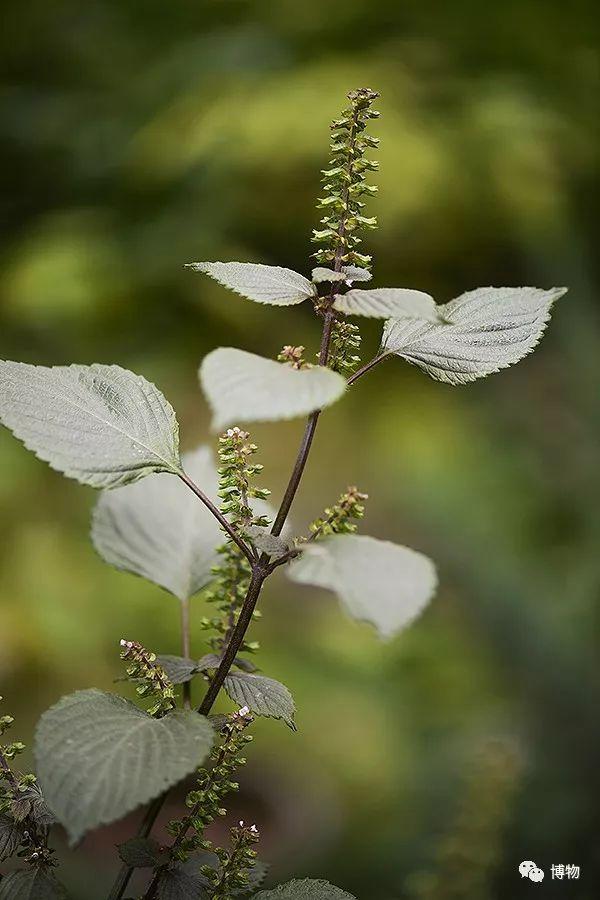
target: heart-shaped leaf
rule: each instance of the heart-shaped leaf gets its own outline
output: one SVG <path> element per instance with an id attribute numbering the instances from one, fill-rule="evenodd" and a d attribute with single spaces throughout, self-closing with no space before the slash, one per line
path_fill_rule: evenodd
<path id="1" fill-rule="evenodd" d="M 176 711 L 156 720 L 124 698 L 92 689 L 76 692 L 63 698 L 42 715 L 36 731 L 35 751 L 38 777 L 48 804 L 66 829 L 73 844 L 92 828 L 117 820 L 138 806 L 157 796 L 193 771 L 209 753 L 213 739 L 213 732 L 208 719 L 192 711 Z"/>
<path id="2" fill-rule="evenodd" d="M 315 295 L 314 288 L 310 281 L 300 274 L 290 269 L 261 264 L 232 262 L 227 263 L 217 262 L 198 262 L 189 264 L 187 267 L 210 276 L 228 288 L 248 299 L 261 303 L 279 306 L 295 305 Z"/>
<path id="3" fill-rule="evenodd" d="M 389 638 L 412 622 L 423 609 L 435 591 L 437 580 L 434 565 L 426 556 L 409 548 L 366 536 L 349 534 L 331 536 L 307 546 L 301 557 L 290 565 L 288 572 L 290 578 L 295 582 L 323 587 L 334 591 L 353 618 L 372 623 L 382 638 Z"/>
<path id="4" fill-rule="evenodd" d="M 355 315 L 376 318 L 402 318 L 407 317 L 436 322 L 440 321 L 438 309 L 432 296 L 418 290 L 378 288 L 376 289 L 353 289 L 342 295 L 336 295 L 333 308 L 347 315 Z"/>
<path id="5" fill-rule="evenodd" d="M 536 346 L 549 320 L 552 304 L 566 292 L 566 288 L 554 288 L 548 291 L 527 287 L 523 288 L 484 288 L 466 293 L 438 309 L 446 324 L 435 324 L 407 319 L 391 319 L 385 324 L 382 341 L 382 352 L 396 354 L 418 366 L 434 379 L 455 385 L 464 384 L 498 371 L 519 361 Z"/>
<path id="6" fill-rule="evenodd" d="M 219 430 L 228 425 L 248 421 L 271 421 L 291 418 L 309 413 L 330 405 L 341 397 L 346 388 L 346 380 L 340 375 L 322 366 L 299 369 L 250 353 L 232 348 L 220 348 L 209 353 L 204 359 L 200 369 L 200 381 L 213 412 L 213 429 Z"/>
<path id="7" fill-rule="evenodd" d="M 142 576 L 159 585 L 183 601 L 188 599 L 213 579 L 212 568 L 217 559 L 216 547 L 223 541 L 223 535 L 217 522 L 207 509 L 180 479 L 157 473 L 138 483 L 102 493 L 93 515 L 91 535 L 95 548 L 105 561 L 119 569 Z M 182 457 L 184 469 L 209 497 L 217 496 L 218 477 L 211 453 L 206 447 Z"/>
<path id="8" fill-rule="evenodd" d="M 0 360 L 0 421 L 31 450 L 57 470 L 85 484 L 98 488 L 114 487 L 138 480 L 152 472 L 177 473 L 180 469 L 178 446 L 178 426 L 173 409 L 156 387 L 140 376 L 114 365 L 75 365 L 50 368 Z"/>

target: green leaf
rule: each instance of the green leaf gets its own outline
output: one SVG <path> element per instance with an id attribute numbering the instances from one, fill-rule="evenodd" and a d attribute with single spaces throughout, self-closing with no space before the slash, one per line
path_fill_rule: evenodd
<path id="1" fill-rule="evenodd" d="M 552 304 L 566 293 L 567 288 L 554 288 L 547 291 L 530 287 L 520 288 L 493 288 L 489 287 L 468 292 L 438 309 L 446 324 L 436 324 L 405 319 L 391 319 L 385 323 L 382 340 L 382 351 L 396 354 L 422 369 L 434 379 L 454 385 L 464 384 L 498 371 L 517 362 L 534 349 L 544 331 L 550 316 Z"/>
<path id="2" fill-rule="evenodd" d="M 279 682 L 265 676 L 238 672 L 230 673 L 225 679 L 223 687 L 231 699 L 240 707 L 247 706 L 254 713 L 262 716 L 283 719 L 290 728 L 295 731 L 296 727 L 294 721 L 295 705 L 291 694 L 287 688 Z"/>
<path id="3" fill-rule="evenodd" d="M 67 830 L 72 844 L 91 829 L 114 821 L 173 786 L 200 765 L 212 746 L 213 732 L 207 719 L 192 711 L 176 711 L 157 720 L 123 698 L 94 689 L 68 694 L 41 716 L 36 732 L 35 752 L 39 780 L 50 807 Z"/>
<path id="4" fill-rule="evenodd" d="M 351 283 L 355 281 L 364 282 L 371 280 L 372 276 L 371 272 L 367 269 L 351 265 L 342 267 L 342 271 L 345 273 L 347 282 Z"/>
<path id="5" fill-rule="evenodd" d="M 226 426 L 245 421 L 271 421 L 291 418 L 309 413 L 330 405 L 341 397 L 346 387 L 345 378 L 325 367 L 317 366 L 298 370 L 290 366 L 250 353 L 232 348 L 220 348 L 209 353 L 204 359 L 200 369 L 200 379 L 213 413 L 213 429 L 220 430 Z"/>
<path id="6" fill-rule="evenodd" d="M 253 896 L 253 900 L 357 900 L 354 896 L 338 888 L 323 880 L 306 879 L 302 880 L 292 880 L 271 890 L 261 891 Z"/>
<path id="7" fill-rule="evenodd" d="M 8 816 L 0 813 L 0 861 L 4 861 L 13 855 L 19 847 L 23 838 L 23 826 Z"/>
<path id="8" fill-rule="evenodd" d="M 409 548 L 363 535 L 335 535 L 307 546 L 299 560 L 293 561 L 288 570 L 289 577 L 295 582 L 323 587 L 335 592 L 346 609 L 353 618 L 372 623 L 382 638 L 389 638 L 412 622 L 427 604 L 435 591 L 437 580 L 434 565 L 426 556 Z"/>
<path id="9" fill-rule="evenodd" d="M 379 288 L 366 290 L 354 289 L 343 295 L 336 295 L 334 302 L 334 309 L 347 315 L 353 315 L 376 318 L 402 318 L 406 317 L 439 322 L 440 318 L 435 301 L 430 295 L 416 290 Z"/>
<path id="10" fill-rule="evenodd" d="M 14 872 L 4 877 L 0 882 L 0 900 L 67 900 L 67 893 L 64 887 L 57 879 L 50 868 L 39 868 Z"/>
<path id="11" fill-rule="evenodd" d="M 158 900 L 209 900 L 209 885 L 206 878 L 200 873 L 195 874 L 189 871 L 190 865 L 183 864 L 174 866 L 163 873 L 160 878 L 157 891 Z"/>
<path id="12" fill-rule="evenodd" d="M 199 262 L 189 264 L 187 268 L 207 274 L 228 288 L 248 299 L 261 303 L 278 306 L 286 306 L 300 303 L 314 295 L 314 288 L 310 281 L 300 274 L 290 269 L 259 264 L 234 262 L 227 263 L 217 262 Z"/>
<path id="13" fill-rule="evenodd" d="M 105 561 L 119 569 L 144 577 L 162 587 L 184 602 L 213 579 L 212 568 L 218 557 L 216 548 L 223 540 L 221 529 L 213 516 L 181 480 L 165 474 L 156 474 L 141 482 L 101 494 L 93 514 L 91 536 L 96 550 Z M 209 449 L 202 447 L 182 457 L 184 469 L 208 495 L 215 497 L 218 489 L 218 475 Z"/>
<path id="14" fill-rule="evenodd" d="M 312 271 L 312 279 L 313 283 L 341 281 L 345 281 L 347 278 L 346 274 L 342 271 L 338 272 L 327 268 L 319 267 L 315 267 Z"/>
<path id="15" fill-rule="evenodd" d="M 193 679 L 194 675 L 198 674 L 201 670 L 197 661 L 174 655 L 158 655 L 156 661 L 165 671 L 169 679 L 173 685 L 185 683 Z"/>
<path id="16" fill-rule="evenodd" d="M 122 861 L 132 868 L 153 868 L 161 863 L 162 857 L 161 848 L 157 841 L 150 838 L 134 838 L 118 845 L 118 852 Z"/>
<path id="17" fill-rule="evenodd" d="M 180 468 L 178 448 L 178 426 L 173 409 L 156 387 L 140 376 L 117 366 L 107 365 L 45 367 L 0 360 L 0 421 L 31 450 L 57 470 L 85 484 L 99 488 L 114 487 L 138 480 L 152 472 L 178 472 Z"/>
<path id="18" fill-rule="evenodd" d="M 270 558 L 275 559 L 279 558 L 284 555 L 289 551 L 290 547 L 289 543 L 281 537 L 271 534 L 268 529 L 257 526 L 250 526 L 245 529 L 245 533 L 249 536 L 254 546 L 259 550 L 266 553 Z"/>

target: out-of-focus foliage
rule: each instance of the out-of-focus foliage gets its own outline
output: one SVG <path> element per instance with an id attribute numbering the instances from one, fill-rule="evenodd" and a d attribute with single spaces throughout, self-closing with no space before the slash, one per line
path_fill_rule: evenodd
<path id="1" fill-rule="evenodd" d="M 29 0 L 3 9 L 1 119 L 3 153 L 0 356 L 40 364 L 116 362 L 154 381 L 177 409 L 184 450 L 207 438 L 209 414 L 195 382 L 201 356 L 221 343 L 272 357 L 287 343 L 317 350 L 318 326 L 307 303 L 281 311 L 250 304 L 182 267 L 193 259 L 237 259 L 286 266 L 309 276 L 320 169 L 327 164 L 328 125 L 350 88 L 368 85 L 381 91 L 379 196 L 369 204 L 382 225 L 363 245 L 375 259 L 373 286 L 401 286 L 423 290 L 442 302 L 481 285 L 570 286 L 537 353 L 513 369 L 462 389 L 439 385 L 397 360 L 385 363 L 324 415 L 293 519 L 299 531 L 347 486 L 357 482 L 371 495 L 364 532 L 416 547 L 438 562 L 442 590 L 422 619 L 388 647 L 342 617 L 334 600 L 274 579 L 253 634 L 262 641 L 264 672 L 288 685 L 296 699 L 298 735 L 274 722 L 260 723 L 239 798 L 238 818 L 256 818 L 276 880 L 316 873 L 367 900 L 413 898 L 419 874 L 445 870 L 440 852 L 460 816 L 473 749 L 497 734 L 520 748 L 504 829 L 492 829 L 482 881 L 489 897 L 521 897 L 520 860 L 581 865 L 581 883 L 563 886 L 562 896 L 593 897 L 598 789 L 598 610 L 599 470 L 597 265 L 599 26 L 592 0 L 422 3 L 391 0 L 134 2 L 130 0 Z M 161 653 L 179 653 L 177 607 L 161 590 L 102 565 L 86 537 L 93 493 L 53 473 L 4 432 L 0 436 L 0 682 L 26 742 L 36 719 L 60 694 L 94 685 L 108 689 L 119 674 L 118 638 L 131 636 Z M 114 865 L 114 844 L 131 836 L 132 821 L 89 837 L 64 877 L 83 900 L 104 896 Z M 300 422 L 253 428 L 271 488 L 282 489 L 299 439 Z M 378 324 L 363 322 L 363 358 L 377 346 Z M 197 626 L 194 656 L 205 652 Z M 195 625 L 208 610 L 195 604 Z"/>

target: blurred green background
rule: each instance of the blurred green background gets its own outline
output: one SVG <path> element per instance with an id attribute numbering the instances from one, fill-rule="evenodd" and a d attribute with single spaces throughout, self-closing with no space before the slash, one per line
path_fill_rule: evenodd
<path id="1" fill-rule="evenodd" d="M 231 816 L 257 821 L 274 878 L 308 874 L 326 877 L 365 900 L 487 900 L 536 896 L 586 899 L 598 896 L 598 645 L 600 498 L 598 387 L 598 15 L 592 0 L 427 3 L 410 0 L 258 1 L 25 0 L 5 4 L 0 44 L 4 76 L 0 93 L 2 145 L 1 357 L 45 364 L 118 362 L 157 383 L 178 410 L 184 449 L 209 440 L 207 407 L 197 388 L 197 363 L 215 345 L 233 345 L 273 357 L 284 342 L 318 346 L 319 326 L 308 305 L 285 310 L 256 306 L 181 267 L 194 259 L 253 260 L 308 271 L 320 169 L 327 161 L 328 125 L 351 88 L 368 85 L 381 91 L 379 197 L 369 205 L 382 225 L 367 243 L 375 258 L 374 285 L 418 287 L 442 301 L 481 285 L 569 285 L 539 350 L 516 367 L 467 388 L 444 387 L 398 360 L 381 366 L 324 416 L 293 518 L 299 531 L 350 482 L 371 494 L 363 531 L 416 547 L 436 559 L 442 584 L 436 599 L 415 626 L 386 646 L 367 627 L 348 622 L 331 597 L 272 579 L 253 636 L 262 642 L 262 669 L 287 684 L 297 700 L 299 732 L 295 736 L 278 722 L 260 721 Z M 109 569 L 96 557 L 86 535 L 94 493 L 52 472 L 5 432 L 0 434 L 0 682 L 6 710 L 17 716 L 18 737 L 30 743 L 35 720 L 62 693 L 94 685 L 109 689 L 120 672 L 118 639 L 135 638 L 161 652 L 178 652 L 178 603 L 157 588 Z M 135 826 L 136 817 L 89 837 L 76 857 L 65 853 L 65 876 L 76 900 L 103 898 L 115 868 L 113 846 Z M 263 482 L 280 496 L 303 428 L 302 421 L 252 428 L 266 467 Z M 520 880 L 516 867 L 526 858 L 547 869 L 543 887 Z M 580 881 L 551 881 L 551 863 L 580 865 Z M 365 359 L 378 343 L 378 325 L 362 326 Z M 196 628 L 195 652 L 205 652 Z"/>

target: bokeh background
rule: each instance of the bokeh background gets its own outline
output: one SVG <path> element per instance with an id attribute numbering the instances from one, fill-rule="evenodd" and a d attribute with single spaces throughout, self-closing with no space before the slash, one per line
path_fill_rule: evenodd
<path id="1" fill-rule="evenodd" d="M 25 0 L 5 5 L 1 37 L 2 222 L 0 356 L 44 364 L 118 362 L 157 383 L 178 410 L 185 449 L 213 439 L 196 375 L 199 360 L 216 345 L 234 345 L 273 357 L 284 343 L 318 344 L 319 325 L 308 306 L 284 310 L 256 306 L 181 267 L 194 259 L 253 260 L 308 271 L 320 169 L 327 161 L 328 124 L 351 88 L 368 85 L 381 91 L 379 196 L 370 206 L 382 225 L 369 241 L 377 285 L 419 287 L 444 302 L 466 289 L 484 285 L 569 285 L 539 350 L 516 367 L 466 388 L 443 387 L 400 361 L 385 363 L 324 416 L 293 518 L 299 531 L 350 482 L 371 494 L 363 531 L 416 547 L 436 559 L 442 584 L 435 600 L 414 627 L 384 646 L 367 627 L 348 622 L 332 598 L 273 578 L 253 635 L 262 642 L 262 669 L 290 686 L 298 704 L 298 734 L 273 721 L 260 721 L 231 815 L 257 821 L 273 879 L 309 874 L 326 877 L 365 900 L 484 900 L 543 896 L 587 900 L 598 895 L 598 634 L 600 507 L 597 265 L 599 28 L 592 0 L 429 3 L 391 0 L 258 0 L 144 0 Z M 163 652 L 178 652 L 178 603 L 157 588 L 105 567 L 87 540 L 93 492 L 55 474 L 4 431 L 0 436 L 0 684 L 21 738 L 29 743 L 39 714 L 65 692 L 94 685 L 110 690 L 119 674 L 118 640 L 125 635 Z M 75 900 L 103 898 L 115 869 L 114 845 L 135 827 L 137 817 L 88 837 L 77 857 L 64 851 L 65 875 Z M 285 483 L 304 423 L 253 427 L 265 467 L 264 480 L 277 498 Z M 519 879 L 517 865 L 530 858 L 547 870 L 543 887 Z M 550 881 L 551 863 L 580 865 L 580 881 Z M 364 359 L 377 347 L 378 325 L 365 323 Z M 195 628 L 195 652 L 203 653 L 202 634 Z"/>

